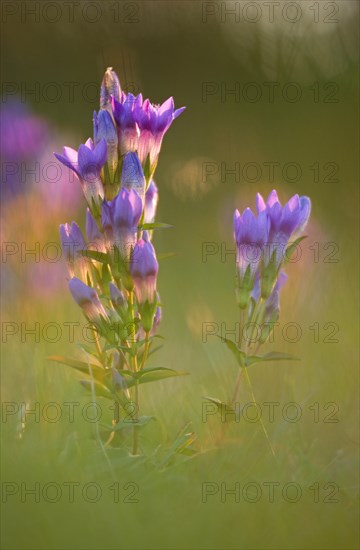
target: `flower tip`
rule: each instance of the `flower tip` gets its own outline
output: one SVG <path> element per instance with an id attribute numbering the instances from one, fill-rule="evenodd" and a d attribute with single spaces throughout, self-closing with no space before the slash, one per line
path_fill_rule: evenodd
<path id="1" fill-rule="evenodd" d="M 280 203 L 277 192 L 274 188 L 269 195 L 267 201 L 268 206 L 271 207 L 276 203 Z"/>
<path id="2" fill-rule="evenodd" d="M 67 232 L 68 227 L 68 223 L 65 222 L 64 224 L 60 224 L 59 228 L 60 236 L 62 237 L 67 235 L 68 231 Z"/>
<path id="3" fill-rule="evenodd" d="M 252 211 L 250 207 L 248 207 L 244 210 L 243 215 L 243 217 L 248 218 L 253 218 L 255 217 L 253 212 Z"/>
<path id="4" fill-rule="evenodd" d="M 311 200 L 309 197 L 305 196 L 301 196 L 299 200 L 300 200 L 300 207 L 303 208 L 308 208 L 310 212 L 312 204 L 311 201 Z"/>
<path id="5" fill-rule="evenodd" d="M 256 198 L 256 205 L 258 212 L 259 213 L 265 210 L 266 209 L 266 205 L 264 200 L 261 194 L 259 193 L 257 193 Z"/>
<path id="6" fill-rule="evenodd" d="M 121 93 L 121 88 L 119 79 L 116 73 L 112 67 L 108 67 L 105 71 L 101 86 L 100 99 L 100 106 L 103 110 L 107 107 L 111 100 L 111 96 L 114 96 L 118 99 L 120 99 Z"/>
<path id="7" fill-rule="evenodd" d="M 72 228 L 70 229 L 80 230 L 79 225 L 74 221 L 72 221 L 70 227 Z M 69 225 L 68 223 L 67 225 Z"/>
<path id="8" fill-rule="evenodd" d="M 186 106 L 183 106 L 183 107 L 176 109 L 174 112 L 173 118 L 175 119 L 181 115 L 186 109 Z"/>
<path id="9" fill-rule="evenodd" d="M 299 196 L 300 195 L 296 194 L 291 197 L 286 205 L 290 212 L 292 212 L 299 209 L 300 207 L 300 201 Z"/>

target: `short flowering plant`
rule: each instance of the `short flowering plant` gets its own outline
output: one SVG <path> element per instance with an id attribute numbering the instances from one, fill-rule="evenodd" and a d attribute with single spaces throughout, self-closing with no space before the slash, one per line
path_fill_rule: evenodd
<path id="1" fill-rule="evenodd" d="M 61 154 L 55 153 L 57 159 L 77 175 L 87 203 L 85 237 L 75 221 L 60 226 L 60 237 L 69 272 L 69 291 L 94 331 L 95 347 L 82 346 L 91 361 L 81 361 L 60 356 L 49 358 L 79 370 L 84 377 L 81 384 L 95 395 L 114 400 L 117 414 L 108 429 L 107 445 L 113 441 L 116 433 L 130 427 L 132 432 L 132 455 L 139 455 L 139 431 L 152 417 L 139 415 L 139 388 L 142 384 L 185 374 L 168 368 L 146 366 L 149 355 L 155 351 L 152 347 L 161 318 L 162 307 L 157 286 L 159 266 L 152 240 L 153 230 L 167 225 L 154 222 L 158 200 L 158 189 L 153 179 L 164 135 L 171 125 L 184 109 L 175 109 L 173 99 L 169 99 L 160 106 L 154 105 L 140 94 L 135 97 L 122 91 L 119 80 L 115 72 L 110 68 L 105 72 L 100 93 L 100 111 L 93 116 L 94 135 L 76 150 L 65 146 Z"/>
<path id="2" fill-rule="evenodd" d="M 283 207 L 280 202 L 276 190 L 273 190 L 265 201 L 259 193 L 256 198 L 256 214 L 248 207 L 241 213 L 236 209 L 234 215 L 234 238 L 236 245 L 236 297 L 240 312 L 241 322 L 240 326 L 241 336 L 239 345 L 228 339 L 223 339 L 234 356 L 240 368 L 232 395 L 227 403 L 215 398 L 205 398 L 217 405 L 221 411 L 224 407 L 230 412 L 235 412 L 234 406 L 238 395 L 242 373 L 244 374 L 254 400 L 254 395 L 247 369 L 250 365 L 266 361 L 274 361 L 296 359 L 288 354 L 277 352 L 271 352 L 263 355 L 259 355 L 260 348 L 269 338 L 280 316 L 280 295 L 287 278 L 284 268 L 296 248 L 305 237 L 302 233 L 309 219 L 311 208 L 311 203 L 308 197 L 295 194 Z M 261 425 L 270 444 L 265 428 Z"/>

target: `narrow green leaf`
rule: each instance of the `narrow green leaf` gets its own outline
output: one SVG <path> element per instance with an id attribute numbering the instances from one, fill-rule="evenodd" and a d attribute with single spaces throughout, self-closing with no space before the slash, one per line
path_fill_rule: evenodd
<path id="1" fill-rule="evenodd" d="M 114 399 L 114 395 L 112 393 L 105 385 L 101 383 L 96 380 L 80 380 L 81 385 L 87 390 L 92 393 L 92 383 L 94 386 L 94 390 L 96 395 L 99 396 L 104 397 L 108 399 Z"/>
<path id="2" fill-rule="evenodd" d="M 173 226 L 169 224 L 157 222 L 153 223 L 146 223 L 139 226 L 138 227 L 139 230 L 145 230 L 162 229 L 173 228 Z"/>
<path id="3" fill-rule="evenodd" d="M 217 413 L 224 413 L 224 415 L 222 415 L 222 420 L 227 423 L 229 422 L 233 422 L 238 416 L 238 411 L 235 410 L 231 404 L 227 404 L 216 398 L 205 396 L 203 398 L 210 402 L 215 404 L 216 405 L 218 409 Z"/>
<path id="4" fill-rule="evenodd" d="M 64 364 L 82 372 L 82 373 L 89 374 L 89 364 L 86 362 L 80 361 L 65 357 L 61 356 L 48 356 L 47 359 L 51 361 L 59 363 Z M 95 377 L 98 375 L 100 376 L 104 376 L 106 370 L 98 364 L 90 363 L 90 366 Z"/>
<path id="5" fill-rule="evenodd" d="M 190 430 L 191 422 L 188 422 L 180 431 L 177 436 L 170 448 L 161 462 L 159 467 L 164 467 L 168 465 L 174 459 L 175 455 L 180 454 L 184 455 L 191 456 L 197 451 L 188 448 L 196 441 L 196 434 Z"/>
<path id="6" fill-rule="evenodd" d="M 138 379 L 138 383 L 141 384 L 160 380 L 171 377 L 175 377 L 187 375 L 190 373 L 183 371 L 176 371 L 172 369 L 159 367 L 154 367 L 156 368 L 152 368 L 144 369 L 135 374 Z"/>
<path id="7" fill-rule="evenodd" d="M 152 175 L 151 171 L 150 154 L 148 154 L 146 158 L 145 163 L 143 169 L 145 178 L 148 185 L 150 184 L 150 180 Z"/>
<path id="8" fill-rule="evenodd" d="M 168 378 L 173 377 L 188 375 L 189 373 L 182 371 L 176 371 L 168 368 L 156 367 L 151 367 L 151 368 L 140 370 L 142 371 L 134 372 L 126 369 L 118 370 L 119 374 L 126 377 L 126 384 L 128 388 L 132 387 L 136 384 L 136 380 L 140 384 L 156 381 Z"/>
<path id="9" fill-rule="evenodd" d="M 110 263 L 110 259 L 108 255 L 108 254 L 99 251 L 89 250 L 81 250 L 81 255 L 90 259 L 95 260 L 103 264 L 108 264 Z"/>
<path id="10" fill-rule="evenodd" d="M 160 346 L 157 346 L 151 349 L 150 350 L 148 354 L 148 358 L 151 354 L 152 355 L 161 349 L 162 349 L 163 345 L 158 345 Z"/>
<path id="11" fill-rule="evenodd" d="M 220 412 L 228 410 L 227 404 L 223 402 L 217 398 L 207 397 L 209 396 L 205 396 L 202 398 L 216 405 L 218 409 L 218 412 Z"/>
<path id="12" fill-rule="evenodd" d="M 117 372 L 123 376 L 128 376 L 132 378 L 135 378 L 137 374 L 129 370 L 125 369 L 118 369 Z"/>
<path id="13" fill-rule="evenodd" d="M 244 365 L 246 355 L 245 354 L 242 350 L 240 350 L 234 342 L 221 336 L 217 336 L 221 339 L 221 341 L 225 343 L 228 348 L 233 354 L 240 367 L 243 367 Z"/>
<path id="14" fill-rule="evenodd" d="M 116 424 L 110 427 L 108 427 L 109 431 L 120 431 L 127 428 L 132 428 L 136 425 L 136 428 L 142 428 L 148 424 L 151 420 L 156 420 L 156 418 L 152 416 L 142 416 L 136 421 L 130 417 L 129 416 L 122 419 Z"/>
<path id="15" fill-rule="evenodd" d="M 246 357 L 246 366 L 248 366 L 252 365 L 256 363 L 272 361 L 296 360 L 300 360 L 301 359 L 297 357 L 290 354 L 279 352 L 270 352 L 262 356 L 250 356 Z"/>
<path id="16" fill-rule="evenodd" d="M 217 398 L 210 397 L 208 396 L 204 396 L 203 399 L 207 399 L 206 400 L 211 402 L 217 405 L 219 408 L 223 406 L 226 406 L 226 404 Z"/>
<path id="17" fill-rule="evenodd" d="M 167 258 L 172 257 L 177 255 L 177 254 L 173 252 L 169 252 L 167 253 L 163 253 L 157 254 L 157 260 L 160 261 Z"/>
<path id="18" fill-rule="evenodd" d="M 98 359 L 98 354 L 97 350 L 93 349 L 90 345 L 77 343 L 76 346 L 78 347 L 90 355 L 91 355 L 97 359 Z"/>
<path id="19" fill-rule="evenodd" d="M 308 237 L 306 236 L 301 236 L 288 246 L 288 247 L 285 252 L 284 257 L 284 262 L 285 264 L 289 262 L 293 253 L 296 249 L 299 244 L 305 239 Z"/>

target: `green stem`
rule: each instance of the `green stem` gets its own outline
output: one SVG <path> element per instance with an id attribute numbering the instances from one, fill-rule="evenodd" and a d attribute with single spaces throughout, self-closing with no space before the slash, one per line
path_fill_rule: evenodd
<path id="1" fill-rule="evenodd" d="M 138 455 L 139 438 L 139 434 L 138 427 L 136 424 L 139 420 L 138 415 L 139 400 L 138 381 L 136 380 L 134 388 L 134 397 L 135 411 L 133 417 L 134 426 L 133 427 L 133 442 L 132 453 L 134 456 Z"/>
<path id="2" fill-rule="evenodd" d="M 106 451 L 105 445 L 103 444 L 100 433 L 98 422 L 95 423 L 96 438 L 103 453 L 104 453 L 105 459 L 109 467 L 109 469 L 114 480 L 116 480 L 117 479 L 110 460 Z M 92 400 L 95 405 L 96 403 L 96 395 L 94 383 L 94 377 L 90 361 L 88 360 L 88 368 L 91 381 L 91 388 Z"/>
<path id="3" fill-rule="evenodd" d="M 243 367 L 245 377 L 252 397 L 252 399 L 255 405 L 257 404 L 256 401 L 251 381 L 246 367 Z M 260 416 L 260 423 L 263 431 L 268 443 L 272 453 L 276 459 L 276 455 L 272 445 L 266 429 L 266 428 Z"/>
<path id="4" fill-rule="evenodd" d="M 145 339 L 145 347 L 141 364 L 139 369 L 137 366 L 137 361 L 135 366 L 137 371 L 140 370 L 140 371 L 144 368 L 148 355 L 150 345 L 149 336 L 149 332 L 146 332 Z M 134 388 L 135 392 L 134 401 L 135 405 L 134 422 L 138 422 L 139 416 L 138 418 L 139 404 L 139 394 L 138 381 L 137 379 Z M 139 436 L 139 432 L 138 427 L 134 424 L 133 431 L 133 449 L 132 454 L 137 456 L 138 452 Z"/>
<path id="5" fill-rule="evenodd" d="M 141 371 L 143 369 L 147 360 L 148 356 L 149 349 L 150 347 L 149 332 L 146 332 L 145 335 L 145 344 L 143 356 L 140 368 Z"/>
<path id="6" fill-rule="evenodd" d="M 95 340 L 95 344 L 97 351 L 99 360 L 103 367 L 106 368 L 106 366 L 104 362 L 104 358 L 103 353 L 99 340 L 99 336 L 96 330 L 94 328 L 93 332 Z"/>
<path id="7" fill-rule="evenodd" d="M 240 316 L 240 348 L 246 355 L 247 351 L 247 342 L 244 336 L 245 316 L 245 312 L 241 309 Z M 235 404 L 237 399 L 241 381 L 242 375 L 242 368 L 240 368 L 238 372 L 237 377 L 235 383 L 233 394 L 231 400 L 231 405 Z"/>
<path id="8" fill-rule="evenodd" d="M 234 390 L 231 401 L 231 405 L 233 405 L 235 404 L 237 399 L 241 381 L 242 375 L 242 368 L 240 368 L 236 379 Z"/>
<path id="9" fill-rule="evenodd" d="M 133 441 L 132 452 L 133 456 L 138 455 L 139 439 L 139 433 L 137 423 L 139 419 L 138 410 L 139 412 L 139 394 L 138 381 L 136 378 L 134 388 L 134 402 L 135 410 L 133 416 L 133 420 L 134 424 L 133 429 Z M 128 304 L 128 309 L 131 322 L 134 323 L 134 295 L 133 291 L 129 291 Z M 133 372 L 138 372 L 137 355 L 133 356 L 131 353 L 131 363 Z"/>
<path id="10" fill-rule="evenodd" d="M 256 304 L 253 313 L 249 322 L 253 323 L 253 325 L 251 328 L 251 332 L 249 340 L 249 347 L 251 347 L 255 342 L 252 341 L 255 328 L 255 326 L 257 330 L 257 323 L 259 319 L 259 324 L 261 324 L 263 313 L 263 312 L 265 305 L 265 301 L 260 296 L 260 298 Z"/>

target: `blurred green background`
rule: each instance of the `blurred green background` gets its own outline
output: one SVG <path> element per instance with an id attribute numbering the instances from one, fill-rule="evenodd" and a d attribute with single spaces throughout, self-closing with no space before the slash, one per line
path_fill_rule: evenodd
<path id="1" fill-rule="evenodd" d="M 65 2 L 2 2 L 2 108 L 15 96 L 48 125 L 49 138 L 37 160 L 41 163 L 64 144 L 76 147 L 92 134 L 92 111 L 98 108 L 96 93 L 106 67 L 114 67 L 124 87 L 160 103 L 173 94 L 176 106 L 188 106 L 165 137 L 156 176 L 160 197 L 157 219 L 175 227 L 155 234 L 154 242 L 159 253 L 176 252 L 160 264 L 159 287 L 164 308 L 160 332 L 165 338 L 163 347 L 149 364 L 189 371 L 189 376 L 142 387 L 141 412 L 158 418 L 141 433 L 145 458 L 129 458 L 122 447 L 101 449 L 95 426 L 77 414 L 71 423 L 62 404 L 69 402 L 89 403 L 74 371 L 48 362 L 47 355 L 75 356 L 79 353 L 63 323 L 83 321 L 67 290 L 65 266 L 15 254 L 3 260 L 3 292 L 2 399 L 3 403 L 2 434 L 2 548 L 7 549 L 349 549 L 358 548 L 358 369 L 358 114 L 358 3 L 344 0 L 336 2 L 296 2 L 296 9 L 281 1 L 272 23 L 266 3 L 226 2 L 176 1 L 78 2 L 72 18 Z M 283 202 L 295 193 L 308 195 L 314 205 L 301 260 L 288 267 L 289 280 L 282 294 L 281 328 L 267 348 L 299 355 L 302 362 L 256 365 L 250 372 L 258 403 L 279 402 L 273 423 L 264 412 L 264 421 L 277 456 L 274 461 L 259 424 L 243 420 L 228 427 L 222 443 L 218 440 L 223 426 L 215 415 L 202 422 L 203 395 L 227 399 L 238 371 L 230 353 L 216 336 L 204 338 L 204 323 L 212 322 L 232 330 L 238 314 L 234 293 L 234 264 L 232 237 L 233 210 L 255 205 L 256 191 L 267 195 L 275 186 Z M 77 199 L 69 203 L 47 189 L 43 177 L 17 198 L 3 202 L 3 241 L 35 245 L 58 241 L 58 224 L 75 219 L 84 227 L 85 204 Z M 193 458 L 177 457 L 164 469 L 152 452 L 169 448 L 186 423 L 197 436 Z M 235 483 L 259 483 L 263 492 L 259 502 L 221 498 L 221 483 L 232 489 Z M 51 401 L 62 405 L 63 419 L 52 423 L 42 416 L 21 422 L 21 403 L 30 408 L 39 402 L 40 410 Z M 46 483 L 58 483 L 63 489 L 62 499 L 54 503 L 24 495 L 23 482 L 30 489 L 37 481 L 42 489 Z M 38 324 L 57 323 L 64 329 L 60 341 L 52 343 L 41 334 L 38 342 L 22 330 Z M 98 502 L 87 502 L 80 490 L 91 481 L 103 489 Z M 280 411 L 290 402 L 296 402 L 303 413 L 297 422 L 286 421 Z M 297 483 L 303 489 L 300 500 L 292 503 L 281 494 L 286 483 Z M 280 332 L 285 323 L 298 323 L 303 333 L 294 344 Z M 202 490 L 205 482 L 217 484 L 218 492 L 203 502 Z M 80 483 L 73 503 L 68 502 L 65 482 Z M 138 484 L 137 503 L 122 502 L 132 489 L 126 483 Z M 265 482 L 279 483 L 273 503 L 268 500 Z M 110 487 L 115 481 L 120 486 L 120 502 L 115 503 Z M 204 243 L 214 243 L 215 254 L 204 257 Z M 243 385 L 239 401 L 247 404 L 252 398 Z M 9 401 L 19 406 L 19 413 L 6 416 Z M 17 494 L 8 495 L 8 482 L 16 483 Z M 274 101 L 269 101 L 269 83 L 275 83 Z M 258 101 L 250 101 L 255 88 L 263 94 Z M 247 172 L 242 169 L 251 162 L 259 173 Z M 111 416 L 107 403 L 101 404 L 108 422 Z M 320 484 L 319 503 L 314 496 L 314 484 Z M 17 334 L 3 334 L 15 322 Z M 276 163 L 272 179 L 266 163 Z M 336 422 L 325 421 L 334 408 Z M 314 323 L 320 328 L 318 338 L 314 338 Z M 288 163 L 297 163 L 295 175 Z M 294 91 L 302 97 L 292 102 Z M 225 172 L 236 168 L 236 176 Z M 319 420 L 313 417 L 319 406 Z"/>

